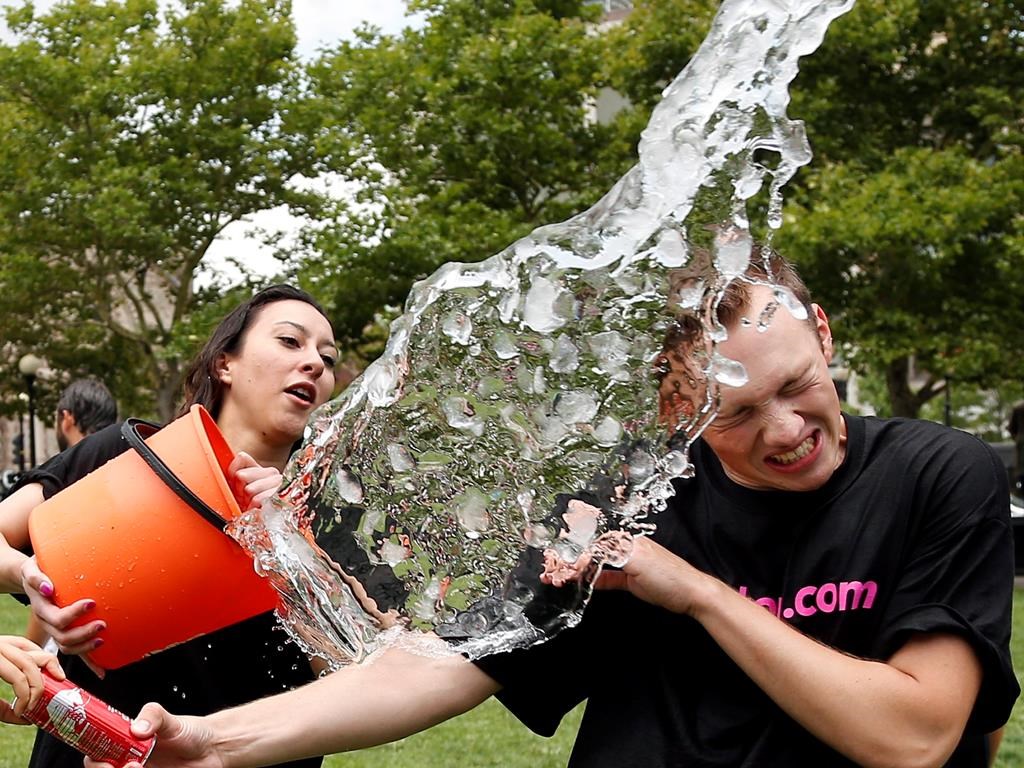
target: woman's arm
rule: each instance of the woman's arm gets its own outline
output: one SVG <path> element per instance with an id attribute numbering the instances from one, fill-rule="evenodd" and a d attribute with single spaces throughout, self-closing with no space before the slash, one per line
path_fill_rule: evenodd
<path id="1" fill-rule="evenodd" d="M 23 486 L 0 502 L 0 591 L 8 593 L 23 593 L 21 569 L 28 556 L 22 551 L 28 548 L 29 543 L 28 520 L 30 512 L 44 500 L 42 484 L 30 483 Z"/>

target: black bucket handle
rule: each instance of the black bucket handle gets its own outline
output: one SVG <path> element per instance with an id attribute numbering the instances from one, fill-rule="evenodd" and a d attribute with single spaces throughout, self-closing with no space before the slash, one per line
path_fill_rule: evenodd
<path id="1" fill-rule="evenodd" d="M 122 424 L 121 431 L 122 436 L 161 480 L 184 502 L 220 531 L 224 532 L 226 521 L 212 508 L 192 492 L 145 442 L 144 437 L 148 437 L 159 431 L 160 426 L 137 418 L 129 418 Z M 144 436 L 140 432 L 144 430 L 148 433 Z"/>

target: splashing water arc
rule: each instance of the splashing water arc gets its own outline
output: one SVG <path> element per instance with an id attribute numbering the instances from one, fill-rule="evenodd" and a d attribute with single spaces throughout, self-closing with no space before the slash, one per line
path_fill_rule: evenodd
<path id="1" fill-rule="evenodd" d="M 781 188 L 811 156 L 802 125 L 785 114 L 798 59 L 818 47 L 830 21 L 850 8 L 853 0 L 726 0 L 699 52 L 665 92 L 640 140 L 639 162 L 591 209 L 563 223 L 542 227 L 481 264 L 447 264 L 412 289 L 404 315 L 394 322 L 385 352 L 340 397 L 317 411 L 302 449 L 290 463 L 280 498 L 247 516 L 232 530 L 282 595 L 281 619 L 300 645 L 337 666 L 362 659 L 402 629 L 431 630 L 470 657 L 536 643 L 577 622 L 602 559 L 620 563 L 626 553 L 601 548 L 608 532 L 648 533 L 671 492 L 671 478 L 692 473 L 685 449 L 713 417 L 716 387 L 744 383 L 743 367 L 714 353 L 707 364 L 707 403 L 680 426 L 671 443 L 659 416 L 651 370 L 676 311 L 712 302 L 749 264 L 752 242 L 746 202 L 768 184 L 767 228 L 781 226 Z M 582 557 L 593 559 L 582 580 L 558 589 L 541 584 L 538 575 L 551 555 L 570 564 Z"/>

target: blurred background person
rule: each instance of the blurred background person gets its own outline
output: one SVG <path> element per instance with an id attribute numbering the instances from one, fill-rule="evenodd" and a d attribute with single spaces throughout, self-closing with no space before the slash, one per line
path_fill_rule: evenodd
<path id="1" fill-rule="evenodd" d="M 56 415 L 55 426 L 58 445 L 62 451 L 78 443 L 86 436 L 114 423 L 117 419 L 117 404 L 106 385 L 94 378 L 75 379 L 64 389 L 58 401 Z"/>
<path id="2" fill-rule="evenodd" d="M 72 381 L 61 393 L 56 409 L 55 428 L 58 445 L 61 451 L 79 443 L 83 438 L 113 424 L 117 419 L 117 406 L 114 398 L 107 387 L 96 378 L 80 378 Z M 30 614 L 24 636 L 41 646 L 50 644 L 49 651 L 56 653 L 56 648 L 34 614 Z"/>

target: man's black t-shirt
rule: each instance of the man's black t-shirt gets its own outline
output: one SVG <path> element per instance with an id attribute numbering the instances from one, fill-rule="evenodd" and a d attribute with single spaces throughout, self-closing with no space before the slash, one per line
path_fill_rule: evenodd
<path id="1" fill-rule="evenodd" d="M 914 633 L 948 631 L 967 638 L 985 670 L 982 687 L 964 737 L 948 766 L 980 768 L 985 765 L 984 734 L 1004 723 L 1019 692 L 1008 652 L 1013 565 L 1005 473 L 990 449 L 974 437 L 927 422 L 847 417 L 848 437 L 846 460 L 824 487 L 809 493 L 749 490 L 729 481 L 715 455 L 698 441 L 691 454 L 697 476 L 677 483 L 677 494 L 657 519 L 656 541 L 754 600 L 794 627 L 832 647 L 866 658 L 886 660 Z M 477 664 L 504 687 L 499 697 L 530 729 L 550 735 L 566 712 L 585 698 L 588 702 L 570 764 L 574 766 L 625 768 L 718 766 L 739 767 L 849 766 L 850 762 L 818 740 L 784 713 L 732 662 L 695 620 L 651 606 L 624 592 L 596 592 L 579 625 L 534 648 L 477 660 Z"/>
<path id="2" fill-rule="evenodd" d="M 146 702 L 157 701 L 177 714 L 203 715 L 302 685 L 314 677 L 308 660 L 278 624 L 270 612 L 181 644 L 118 669 L 109 671 L 100 680 L 78 656 L 59 656 L 68 678 L 120 711 L 133 716 Z M 18 484 L 41 483 L 46 499 L 130 448 L 120 434 L 120 423 L 103 429 L 22 476 Z M 38 732 L 29 768 L 82 768 L 82 754 L 42 731 Z M 323 762 L 318 758 L 286 764 L 295 768 L 314 768 Z"/>

